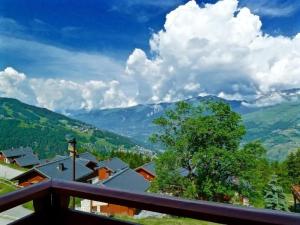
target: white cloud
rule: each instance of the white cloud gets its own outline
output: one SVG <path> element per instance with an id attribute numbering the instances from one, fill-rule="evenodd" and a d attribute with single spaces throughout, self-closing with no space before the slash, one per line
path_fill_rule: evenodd
<path id="1" fill-rule="evenodd" d="M 64 112 L 68 110 L 86 109 L 89 110 L 97 108 L 124 107 L 136 104 L 135 100 L 127 96 L 126 89 L 124 93 L 118 81 L 113 80 L 108 82 L 91 80 L 86 82 L 81 83 L 72 81 L 55 79 L 28 78 L 25 74 L 21 73 L 10 67 L 0 72 L 0 97 L 13 97 L 25 102 L 48 108 L 49 109 Z"/>
<path id="2" fill-rule="evenodd" d="M 300 86 L 300 34 L 293 38 L 285 37 L 273 37 L 262 33 L 261 28 L 262 24 L 259 17 L 251 13 L 248 8 L 238 8 L 238 0 L 224 0 L 213 4 L 207 4 L 202 8 L 194 1 L 190 1 L 174 10 L 167 15 L 163 29 L 153 35 L 150 41 L 151 50 L 153 54 L 152 58 L 147 57 L 144 51 L 140 49 L 135 49 L 128 59 L 126 71 L 129 76 L 140 82 L 138 102 L 150 101 L 170 101 L 190 95 L 194 96 L 204 92 L 216 95 L 220 93 L 224 96 L 254 96 L 271 90 L 292 88 Z"/>
<path id="3" fill-rule="evenodd" d="M 207 4 L 201 8 L 195 1 L 190 1 L 167 14 L 164 28 L 153 35 L 150 40 L 151 58 L 142 49 L 135 49 L 128 58 L 125 70 L 116 62 L 102 55 L 74 52 L 44 44 L 1 36 L 5 43 L 0 44 L 0 51 L 9 48 L 18 50 L 24 47 L 20 55 L 25 58 L 36 59 L 41 71 L 50 71 L 54 68 L 57 73 L 55 77 L 40 79 L 29 77 L 10 68 L 3 70 L 0 75 L 0 90 L 1 96 L 15 97 L 30 103 L 34 103 L 55 110 L 79 109 L 78 108 L 94 109 L 112 107 L 123 107 L 141 103 L 148 103 L 164 101 L 173 101 L 203 94 L 213 94 L 227 98 L 250 99 L 271 91 L 300 87 L 300 33 L 294 37 L 273 37 L 262 32 L 260 18 L 252 13 L 246 7 L 238 8 L 238 0 L 225 0 L 212 4 Z"/>
<path id="4" fill-rule="evenodd" d="M 17 71 L 10 67 L 9 67 L 4 70 L 5 71 L 0 71 L 0 96 L 5 97 L 11 97 L 16 98 L 31 104 L 35 104 L 36 102 L 34 96 L 34 94 L 29 86 L 27 81 L 26 79 L 26 75 L 22 73 L 18 73 Z"/>

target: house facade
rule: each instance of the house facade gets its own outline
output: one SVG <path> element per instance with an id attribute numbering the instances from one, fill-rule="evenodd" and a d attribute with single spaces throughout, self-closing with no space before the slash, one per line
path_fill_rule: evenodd
<path id="1" fill-rule="evenodd" d="M 105 180 L 100 180 L 98 183 L 94 184 L 100 187 L 98 188 L 109 188 L 123 190 L 133 192 L 138 192 L 143 193 L 148 190 L 150 186 L 150 182 L 134 170 L 127 167 L 115 173 Z M 81 203 L 81 210 L 91 212 L 108 215 L 119 215 L 134 216 L 140 211 L 131 207 L 123 206 L 115 204 L 101 202 L 95 201 L 91 201 L 83 200 Z"/>

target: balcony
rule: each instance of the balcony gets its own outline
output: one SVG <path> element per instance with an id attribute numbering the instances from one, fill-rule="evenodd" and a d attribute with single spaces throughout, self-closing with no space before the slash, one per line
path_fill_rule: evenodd
<path id="1" fill-rule="evenodd" d="M 85 225 L 108 224 L 135 224 L 129 222 L 74 210 L 69 208 L 69 201 L 71 196 L 76 197 L 121 205 L 168 214 L 176 216 L 185 217 L 225 224 L 273 224 L 300 225 L 300 215 L 284 212 L 251 208 L 234 206 L 227 204 L 215 203 L 204 201 L 195 201 L 149 194 L 140 194 L 121 191 L 96 187 L 92 185 L 76 182 L 70 182 L 52 179 L 19 190 L 0 197 L 0 212 L 7 210 L 24 203 L 32 200 L 34 207 L 34 213 L 11 223 L 15 225 L 55 224 L 68 225 Z"/>

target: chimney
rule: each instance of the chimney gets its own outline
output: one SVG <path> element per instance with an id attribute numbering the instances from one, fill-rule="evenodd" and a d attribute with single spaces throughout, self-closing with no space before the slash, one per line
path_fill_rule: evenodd
<path id="1" fill-rule="evenodd" d="M 65 168 L 63 163 L 59 163 L 57 167 L 57 168 L 59 171 L 63 171 Z"/>

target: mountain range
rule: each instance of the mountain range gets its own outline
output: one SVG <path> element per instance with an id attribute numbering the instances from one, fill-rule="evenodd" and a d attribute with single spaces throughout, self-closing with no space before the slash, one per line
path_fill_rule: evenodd
<path id="1" fill-rule="evenodd" d="M 79 149 L 95 150 L 108 150 L 120 148 L 132 148 L 136 146 L 136 143 L 129 138 L 96 128 L 83 122 L 69 118 L 68 117 L 51 111 L 44 108 L 41 108 L 25 104 L 15 99 L 7 98 L 0 98 L 0 150 L 23 146 L 30 146 L 38 154 L 40 158 L 47 158 L 52 157 L 57 154 L 63 155 L 68 154 L 67 147 L 66 135 L 71 135 L 77 138 L 78 146 Z"/>
<path id="2" fill-rule="evenodd" d="M 233 110 L 241 114 L 248 133 L 244 137 L 243 143 L 255 140 L 261 140 L 264 145 L 267 149 L 267 155 L 269 159 L 276 160 L 282 160 L 291 152 L 300 146 L 300 89 L 293 89 L 268 93 L 252 101 L 225 100 L 214 96 L 196 97 L 185 100 L 194 104 L 202 101 L 211 100 L 215 101 L 218 100 L 224 101 L 230 104 Z M 108 130 L 131 138 L 143 145 L 153 148 L 157 148 L 159 146 L 153 146 L 148 139 L 150 135 L 159 129 L 152 123 L 154 119 L 162 115 L 166 110 L 174 107 L 176 103 L 160 103 L 158 104 L 151 104 L 141 105 L 125 108 L 120 108 L 86 111 L 82 110 L 69 112 L 71 117 L 93 125 L 99 128 Z"/>

